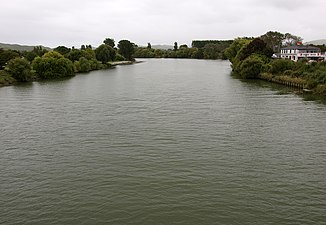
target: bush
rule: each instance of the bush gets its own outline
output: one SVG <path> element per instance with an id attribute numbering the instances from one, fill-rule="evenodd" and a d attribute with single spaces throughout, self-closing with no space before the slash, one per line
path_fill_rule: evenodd
<path id="1" fill-rule="evenodd" d="M 249 79 L 257 78 L 262 71 L 262 70 L 264 63 L 262 59 L 259 55 L 251 55 L 242 62 L 239 69 L 239 73 L 242 78 Z"/>
<path id="2" fill-rule="evenodd" d="M 32 64 L 33 68 L 36 72 L 39 78 L 44 79 L 49 79 L 65 77 L 74 75 L 74 66 L 72 62 L 68 59 L 64 58 L 60 53 L 54 52 L 50 52 L 48 53 L 47 53 L 41 57 L 37 57 L 34 59 Z"/>
<path id="3" fill-rule="evenodd" d="M 295 67 L 295 63 L 294 62 L 290 60 L 280 59 L 274 59 L 276 60 L 272 60 L 270 64 L 271 67 L 269 72 L 273 73 L 274 74 L 281 74 L 283 73 L 287 70 L 291 70 Z"/>
<path id="4" fill-rule="evenodd" d="M 0 70 L 0 86 L 3 86 L 12 84 L 16 82 L 16 81 L 10 74 L 3 70 Z"/>
<path id="5" fill-rule="evenodd" d="M 115 57 L 115 61 L 125 61 L 126 60 L 125 57 L 124 57 L 120 54 L 117 53 Z"/>
<path id="6" fill-rule="evenodd" d="M 31 81 L 33 79 L 33 75 L 31 66 L 28 60 L 21 58 L 15 58 L 10 60 L 5 68 L 6 71 L 14 78 L 18 81 L 23 82 Z"/>

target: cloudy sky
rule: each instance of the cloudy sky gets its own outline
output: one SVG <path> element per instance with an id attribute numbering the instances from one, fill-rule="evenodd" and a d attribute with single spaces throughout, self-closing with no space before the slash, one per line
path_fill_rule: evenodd
<path id="1" fill-rule="evenodd" d="M 117 41 L 123 39 L 128 39 L 139 45 L 145 45 L 149 42 L 153 44 L 172 44 L 176 41 L 180 44 L 191 44 L 192 39 L 231 39 L 242 36 L 258 36 L 270 30 L 277 31 L 284 33 L 288 32 L 303 37 L 307 41 L 326 38 L 325 0 L 292 0 L 3 0 L 0 7 L 0 42 L 33 45 L 40 44 L 51 47 L 62 45 L 70 47 L 85 44 L 97 46 L 107 37 L 112 37 Z"/>

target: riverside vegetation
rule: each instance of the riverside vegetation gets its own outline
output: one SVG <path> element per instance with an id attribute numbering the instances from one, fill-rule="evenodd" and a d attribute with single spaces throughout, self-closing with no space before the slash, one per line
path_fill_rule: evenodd
<path id="1" fill-rule="evenodd" d="M 0 49 L 0 86 L 8 85 L 20 82 L 26 82 L 35 80 L 54 79 L 72 76 L 76 73 L 88 72 L 93 70 L 106 69 L 118 64 L 113 62 L 126 60 L 133 61 L 132 55 L 134 52 L 134 44 L 127 40 L 120 40 L 116 49 L 115 42 L 111 37 L 104 40 L 103 44 L 94 50 L 91 45 L 82 45 L 80 49 L 70 48 L 63 46 L 59 46 L 52 51 L 48 51 L 42 47 L 36 47 L 31 51 L 20 51 Z"/>
<path id="2" fill-rule="evenodd" d="M 285 45 L 293 45 L 302 39 L 293 35 L 290 38 L 286 35 L 276 32 L 268 32 L 268 33 L 258 38 L 238 38 L 226 49 L 224 53 L 232 64 L 233 73 L 245 79 L 260 79 L 283 84 L 304 89 L 308 89 L 317 94 L 326 95 L 326 62 L 314 62 L 310 63 L 306 60 L 301 60 L 296 62 L 286 59 L 271 59 L 274 52 L 272 47 L 281 49 L 280 48 L 285 39 L 289 39 L 285 43 Z"/>

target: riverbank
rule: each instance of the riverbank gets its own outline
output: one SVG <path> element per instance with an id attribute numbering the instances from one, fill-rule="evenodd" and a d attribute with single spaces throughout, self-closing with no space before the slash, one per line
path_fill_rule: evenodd
<path id="1" fill-rule="evenodd" d="M 0 87 L 16 85 L 17 84 L 23 83 L 24 82 L 19 82 L 15 79 L 9 74 L 5 71 L 4 70 L 0 70 Z M 122 65 L 120 66 L 127 65 L 131 65 L 136 63 L 140 63 L 142 61 L 129 61 L 123 60 L 125 61 L 119 61 L 109 62 L 107 63 L 108 67 L 104 69 L 111 69 L 117 66 Z M 82 73 L 84 72 L 78 72 L 74 74 L 77 75 Z M 33 79 L 32 82 L 34 81 L 38 81 L 40 79 Z M 96 70 L 92 70 L 88 72 L 95 71 Z M 105 68 L 101 69 L 102 70 Z"/>
<path id="2" fill-rule="evenodd" d="M 270 73 L 260 73 L 257 78 L 263 80 L 270 82 L 279 84 L 293 88 L 295 88 L 299 89 L 301 93 L 307 92 L 313 94 L 319 95 L 326 96 L 326 85 L 324 84 L 318 84 L 313 88 L 309 87 L 309 81 L 306 80 L 301 78 L 296 77 L 292 77 L 285 75 L 276 76 Z"/>

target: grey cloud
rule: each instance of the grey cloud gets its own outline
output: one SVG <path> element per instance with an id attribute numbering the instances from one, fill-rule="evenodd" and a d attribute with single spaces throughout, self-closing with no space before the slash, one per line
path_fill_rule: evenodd
<path id="1" fill-rule="evenodd" d="M 270 30 L 277 30 L 281 32 L 289 32 L 302 36 L 306 40 L 326 38 L 326 33 L 323 29 L 326 23 L 322 18 L 326 4 L 323 0 L 312 0 L 308 1 L 298 0 L 229 0 L 224 1 L 208 0 L 137 0 L 15 0 L 3 2 L 0 9 L 0 42 L 28 44 L 42 44 L 54 47 L 58 45 L 77 46 L 85 44 L 99 45 L 105 37 L 112 37 L 117 40 L 124 39 L 129 39 L 141 45 L 150 42 L 154 44 L 170 44 L 175 41 L 190 44 L 192 39 L 232 39 L 239 36 L 258 36 Z"/>

